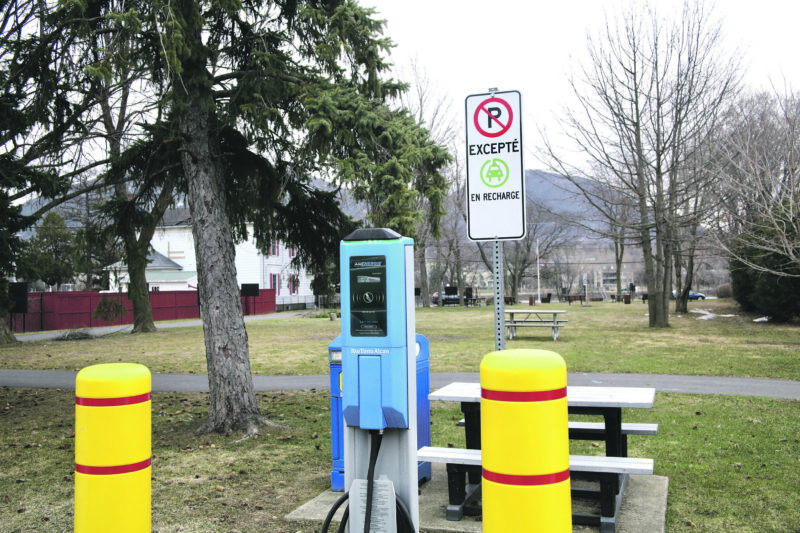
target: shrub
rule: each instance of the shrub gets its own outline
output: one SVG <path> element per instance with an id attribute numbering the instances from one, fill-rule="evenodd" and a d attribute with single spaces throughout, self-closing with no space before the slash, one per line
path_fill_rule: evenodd
<path id="1" fill-rule="evenodd" d="M 104 297 L 99 301 L 97 306 L 92 315 L 95 319 L 99 318 L 108 323 L 112 323 L 121 318 L 125 317 L 128 311 L 123 302 L 123 299 L 121 295 L 113 295 L 115 296 Z"/>
<path id="2" fill-rule="evenodd" d="M 762 314 L 770 317 L 774 322 L 787 322 L 800 315 L 800 277 L 782 276 L 769 272 L 754 269 L 738 261 L 731 261 L 731 274 L 733 295 L 744 311 Z M 750 256 L 750 261 L 768 268 L 775 269 L 776 261 L 760 250 L 758 255 Z M 799 272 L 798 267 L 786 269 L 796 276 Z"/>
<path id="3" fill-rule="evenodd" d="M 716 289 L 716 294 L 718 298 L 733 298 L 733 291 L 731 283 L 725 283 L 720 285 Z"/>

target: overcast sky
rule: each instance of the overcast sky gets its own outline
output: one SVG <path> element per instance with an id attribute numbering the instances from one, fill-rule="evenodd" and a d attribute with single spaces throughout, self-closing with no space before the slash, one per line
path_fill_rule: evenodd
<path id="1" fill-rule="evenodd" d="M 606 14 L 618 13 L 631 1 L 609 0 L 575 0 L 527 2 L 514 0 L 361 0 L 362 5 L 377 8 L 377 17 L 387 20 L 386 33 L 397 45 L 392 54 L 392 61 L 407 72 L 414 58 L 430 79 L 432 87 L 448 97 L 452 114 L 462 136 L 464 127 L 464 98 L 470 94 L 483 93 L 492 86 L 504 90 L 519 90 L 522 95 L 527 168 L 542 168 L 532 149 L 538 137 L 537 129 L 544 128 L 551 132 L 556 128 L 554 117 L 568 101 L 567 74 L 586 56 L 586 31 L 595 31 L 602 26 Z M 728 50 L 741 56 L 747 86 L 767 89 L 773 84 L 783 88 L 785 82 L 800 90 L 800 2 L 788 0 L 718 0 L 713 11 L 722 24 Z M 661 0 L 657 2 L 659 10 L 680 9 L 681 0 Z"/>

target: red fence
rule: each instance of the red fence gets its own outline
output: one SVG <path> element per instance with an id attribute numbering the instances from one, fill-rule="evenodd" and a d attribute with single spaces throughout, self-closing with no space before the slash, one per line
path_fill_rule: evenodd
<path id="1" fill-rule="evenodd" d="M 125 294 L 89 292 L 49 292 L 45 293 L 28 293 L 28 312 L 24 314 L 17 313 L 6 317 L 6 321 L 13 332 L 27 332 L 78 329 L 82 328 L 129 324 L 133 323 L 132 304 Z M 199 305 L 196 291 L 161 291 L 149 293 L 154 322 L 160 321 L 199 318 Z M 276 312 L 276 298 L 274 289 L 261 289 L 257 297 L 242 297 L 242 308 L 246 314 L 267 314 Z M 128 311 L 116 321 L 110 322 L 92 316 L 99 303 L 104 299 L 119 301 Z"/>

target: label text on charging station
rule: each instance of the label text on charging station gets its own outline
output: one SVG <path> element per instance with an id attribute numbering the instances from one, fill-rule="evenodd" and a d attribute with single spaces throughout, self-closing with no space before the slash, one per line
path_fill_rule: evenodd
<path id="1" fill-rule="evenodd" d="M 389 349 L 377 348 L 352 348 L 351 353 L 355 355 L 387 355 L 391 352 Z"/>

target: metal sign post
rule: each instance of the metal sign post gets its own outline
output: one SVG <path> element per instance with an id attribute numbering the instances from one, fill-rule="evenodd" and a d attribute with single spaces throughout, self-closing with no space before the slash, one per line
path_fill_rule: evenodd
<path id="1" fill-rule="evenodd" d="M 504 306 L 505 302 L 504 293 L 504 276 L 503 253 L 503 243 L 496 238 L 493 242 L 493 278 L 494 282 L 495 332 L 495 342 L 496 350 L 505 350 L 505 315 Z"/>
<path id="2" fill-rule="evenodd" d="M 488 93 L 468 96 L 465 101 L 467 158 L 467 197 L 468 237 L 474 241 L 493 241 L 493 271 L 495 310 L 495 338 L 497 351 L 505 349 L 505 316 L 503 240 L 518 240 L 524 238 L 526 233 L 526 202 L 521 117 L 521 94 L 517 91 L 498 92 L 495 88 Z"/>

